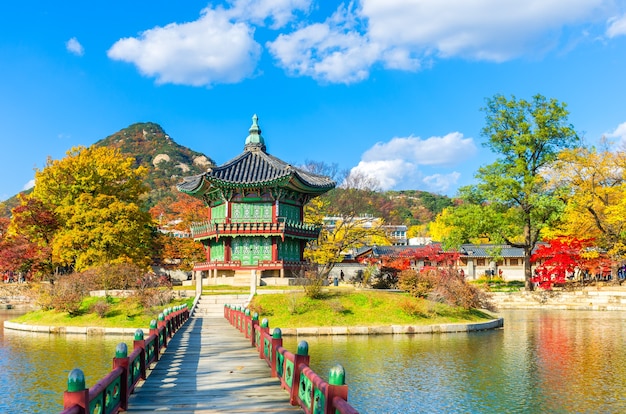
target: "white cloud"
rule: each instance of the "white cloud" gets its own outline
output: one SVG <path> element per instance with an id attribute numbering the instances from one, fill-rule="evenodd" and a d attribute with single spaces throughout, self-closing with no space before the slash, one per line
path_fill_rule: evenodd
<path id="1" fill-rule="evenodd" d="M 269 34 L 274 38 L 264 44 L 278 65 L 294 76 L 307 76 L 322 82 L 351 84 L 367 79 L 373 67 L 409 71 L 415 71 L 432 65 L 437 59 L 462 58 L 500 62 L 526 56 L 537 56 L 559 47 L 564 50 L 578 43 L 579 38 L 590 39 L 589 30 L 605 31 L 608 38 L 626 34 L 626 17 L 615 17 L 618 6 L 613 0 L 535 0 L 508 2 L 500 0 L 365 0 L 342 3 L 325 21 L 307 21 L 323 8 L 311 0 L 228 0 L 226 6 L 209 6 L 202 11 L 198 20 L 187 23 L 174 23 L 144 31 L 139 36 L 121 39 L 108 50 L 109 58 L 134 63 L 142 74 L 156 78 L 158 83 L 171 83 L 198 86 L 208 86 L 218 83 L 235 83 L 254 75 L 262 48 L 254 38 L 256 25 L 282 31 Z M 294 31 L 284 30 L 292 22 Z"/>
<path id="2" fill-rule="evenodd" d="M 343 3 L 325 23 L 313 23 L 288 34 L 281 34 L 275 41 L 266 43 L 279 65 L 293 75 L 306 76 L 331 82 L 352 83 L 368 78 L 372 66 L 379 64 L 386 68 L 415 71 L 436 59 L 458 57 L 501 62 L 529 54 L 534 55 L 543 53 L 556 47 L 562 39 L 565 29 L 605 20 L 612 4 L 610 0 L 531 0 L 523 2 L 504 2 L 500 0 L 438 0 L 362 0 L 356 8 L 352 2 L 347 8 Z"/>
<path id="3" fill-rule="evenodd" d="M 622 123 L 614 130 L 605 134 L 608 138 L 618 138 L 620 146 L 621 146 L 626 148 L 626 122 Z"/>
<path id="4" fill-rule="evenodd" d="M 21 191 L 25 191 L 30 189 L 34 187 L 35 185 L 35 180 L 33 179 L 29 181 L 28 181 L 23 187 Z"/>
<path id="5" fill-rule="evenodd" d="M 78 56 L 82 56 L 84 53 L 84 49 L 83 47 L 79 42 L 76 37 L 73 37 L 67 41 L 66 44 L 66 50 L 71 53 Z"/>
<path id="6" fill-rule="evenodd" d="M 233 17 L 242 20 L 261 25 L 268 19 L 272 20 L 270 27 L 273 29 L 278 29 L 285 26 L 289 22 L 295 19 L 297 12 L 305 12 L 309 10 L 311 6 L 311 0 L 233 0 L 231 9 L 227 12 Z"/>
<path id="7" fill-rule="evenodd" d="M 271 54 L 277 59 L 279 66 L 286 69 L 288 73 L 298 76 L 309 76 L 315 79 L 335 83 L 351 83 L 361 81 L 367 78 L 369 74 L 369 69 L 379 57 L 380 53 L 378 46 L 369 42 L 358 30 L 353 12 L 342 5 L 332 16 L 323 23 L 317 23 L 306 26 L 290 34 L 281 34 L 272 42 L 268 42 L 267 46 Z"/>
<path id="8" fill-rule="evenodd" d="M 472 138 L 464 138 L 460 132 L 454 132 L 441 137 L 432 137 L 425 139 L 417 137 L 396 137 L 387 142 L 378 142 L 371 148 L 364 152 L 358 165 L 351 172 L 358 172 L 376 179 L 383 190 L 396 189 L 422 189 L 442 193 L 446 192 L 455 186 L 461 175 L 456 171 L 446 171 L 447 168 L 458 166 L 475 155 L 477 150 Z M 426 175 L 423 169 L 438 170 L 432 174 Z"/>
<path id="9" fill-rule="evenodd" d="M 618 17 L 613 17 L 608 20 L 608 26 L 606 34 L 609 38 L 618 37 L 616 36 L 626 35 L 626 14 Z"/>
<path id="10" fill-rule="evenodd" d="M 218 83 L 236 83 L 253 74 L 260 54 L 260 45 L 253 40 L 254 28 L 243 22 L 231 22 L 223 9 L 205 9 L 199 20 L 182 24 L 172 23 L 164 27 L 158 27 L 145 31 L 137 38 L 125 38 L 118 41 L 108 50 L 109 58 L 135 64 L 143 75 L 156 77 L 158 83 L 170 83 L 197 86 L 208 86 Z"/>
<path id="11" fill-rule="evenodd" d="M 368 35 L 371 40 L 386 47 L 402 48 L 423 57 L 432 54 L 441 57 L 459 56 L 482 60 L 503 61 L 528 53 L 553 47 L 565 26 L 588 22 L 607 0 L 534 0 L 511 2 L 496 0 L 441 0 L 437 1 L 421 0 L 362 0 L 362 17 L 368 20 Z"/>
<path id="12" fill-rule="evenodd" d="M 434 174 L 423 178 L 423 182 L 427 184 L 428 188 L 432 191 L 439 193 L 444 193 L 457 184 L 461 174 L 456 171 L 448 174 Z"/>
<path id="13" fill-rule="evenodd" d="M 424 165 L 453 165 L 472 156 L 476 152 L 476 148 L 472 138 L 464 138 L 462 133 L 454 132 L 441 137 L 433 137 L 423 140 L 418 137 L 396 137 L 385 143 L 378 142 L 372 148 L 368 150 L 362 155 L 362 159 L 366 161 L 378 160 L 395 158 L 410 159 L 417 164 Z"/>

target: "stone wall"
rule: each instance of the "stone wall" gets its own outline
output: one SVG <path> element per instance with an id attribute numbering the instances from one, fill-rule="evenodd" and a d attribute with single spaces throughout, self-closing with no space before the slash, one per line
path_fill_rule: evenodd
<path id="1" fill-rule="evenodd" d="M 8 283 L 2 283 L 0 286 L 0 303 L 28 303 L 32 300 L 27 293 L 29 289 L 28 284 Z"/>
<path id="2" fill-rule="evenodd" d="M 492 300 L 498 309 L 536 309 L 540 308 L 578 310 L 600 310 L 604 311 L 619 310 L 626 310 L 626 291 L 622 290 L 606 289 L 593 289 L 577 291 L 552 291 L 516 292 L 504 293 L 500 292 L 492 293 Z"/>

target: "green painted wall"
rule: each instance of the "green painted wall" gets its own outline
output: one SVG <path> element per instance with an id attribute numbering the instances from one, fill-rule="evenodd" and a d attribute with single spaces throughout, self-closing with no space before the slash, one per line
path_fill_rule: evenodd
<path id="1" fill-rule="evenodd" d="M 287 238 L 282 242 L 279 241 L 278 248 L 278 258 L 281 259 L 291 261 L 300 261 L 300 241 L 295 239 Z"/>
<path id="2" fill-rule="evenodd" d="M 272 203 L 231 203 L 231 220 L 234 222 L 272 222 Z"/>
<path id="3" fill-rule="evenodd" d="M 222 204 L 211 208 L 211 219 L 213 220 L 222 221 L 225 219 L 226 215 L 226 204 Z"/>
<path id="4" fill-rule="evenodd" d="M 224 245 L 222 241 L 214 242 L 216 241 L 211 241 L 210 246 L 210 255 L 211 261 L 224 261 Z"/>
<path id="5" fill-rule="evenodd" d="M 288 220 L 297 222 L 301 222 L 300 212 L 300 208 L 296 206 L 279 203 L 279 208 L 278 217 L 284 217 Z"/>
<path id="6" fill-rule="evenodd" d="M 240 260 L 242 265 L 256 265 L 259 260 L 271 260 L 271 254 L 272 246 L 270 238 L 262 237 L 236 237 L 232 239 L 231 247 L 232 249 L 231 260 L 235 261 Z"/>

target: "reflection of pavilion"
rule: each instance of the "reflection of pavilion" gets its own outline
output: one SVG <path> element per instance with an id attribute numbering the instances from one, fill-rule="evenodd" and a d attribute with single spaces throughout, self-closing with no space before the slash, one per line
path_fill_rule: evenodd
<path id="1" fill-rule="evenodd" d="M 180 191 L 202 199 L 208 207 L 208 219 L 204 222 L 192 224 L 191 231 L 194 239 L 202 242 L 206 253 L 206 262 L 195 264 L 194 271 L 207 271 L 215 278 L 220 277 L 219 284 L 249 284 L 251 270 L 257 270 L 264 277 L 285 277 L 285 270 L 292 271 L 304 265 L 303 252 L 306 242 L 317 238 L 320 228 L 303 223 L 303 207 L 309 200 L 334 188 L 335 184 L 329 177 L 313 174 L 297 168 L 267 153 L 256 114 L 246 139 L 243 153 L 219 167 L 215 167 L 200 175 L 188 177 L 177 187 Z"/>

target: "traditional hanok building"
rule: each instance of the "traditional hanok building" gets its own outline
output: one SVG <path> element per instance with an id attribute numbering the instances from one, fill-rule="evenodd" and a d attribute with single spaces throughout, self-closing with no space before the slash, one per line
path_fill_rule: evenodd
<path id="1" fill-rule="evenodd" d="M 222 165 L 210 169 L 204 174 L 188 177 L 177 187 L 180 191 L 203 200 L 207 208 L 207 221 L 192 225 L 191 230 L 193 239 L 203 242 L 206 254 L 206 262 L 195 264 L 194 273 L 201 271 L 210 278 L 205 283 L 232 284 L 249 284 L 252 269 L 263 278 L 291 276 L 292 271 L 300 269 L 304 264 L 303 251 L 307 242 L 317 238 L 320 228 L 303 222 L 304 216 L 304 205 L 313 198 L 335 188 L 335 182 L 328 177 L 311 173 L 295 167 L 267 153 L 256 114 L 245 142 L 243 153 Z"/>

